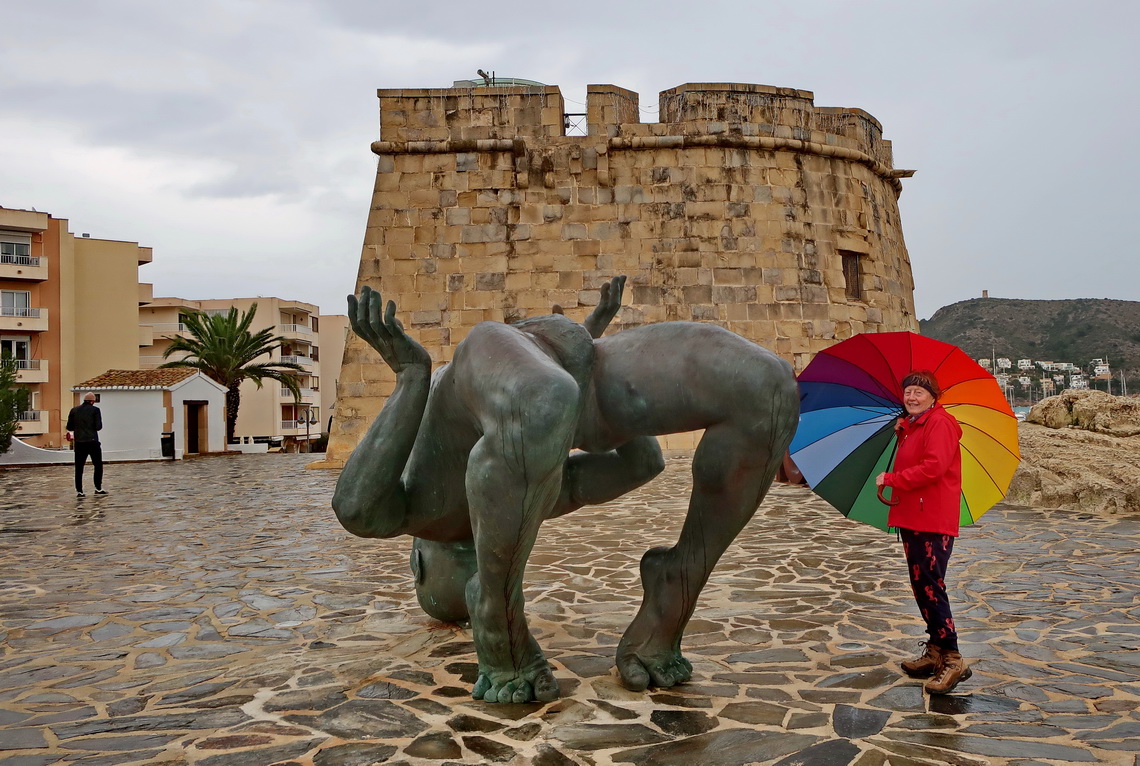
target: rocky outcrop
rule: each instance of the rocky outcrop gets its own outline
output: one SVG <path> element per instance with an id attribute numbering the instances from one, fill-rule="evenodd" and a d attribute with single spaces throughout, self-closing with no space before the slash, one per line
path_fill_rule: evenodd
<path id="1" fill-rule="evenodd" d="M 1098 391 L 1066 391 L 1059 395 L 1045 399 L 1033 408 L 1019 429 L 1022 462 L 1012 482 L 1007 498 L 1009 502 L 1037 507 L 1058 508 L 1108 514 L 1140 514 L 1140 421 L 1140 400 L 1114 396 Z"/>
<path id="2" fill-rule="evenodd" d="M 1038 424 L 1054 429 L 1072 427 L 1113 436 L 1128 437 L 1140 435 L 1140 399 L 1114 396 L 1104 392 L 1093 390 L 1067 390 L 1058 395 L 1046 398 L 1033 407 L 1026 418 L 1026 422 Z"/>

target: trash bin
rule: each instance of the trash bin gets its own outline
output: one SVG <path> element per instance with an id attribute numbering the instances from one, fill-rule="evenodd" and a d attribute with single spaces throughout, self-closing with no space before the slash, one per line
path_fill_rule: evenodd
<path id="1" fill-rule="evenodd" d="M 162 432 L 161 439 L 161 457 L 175 459 L 175 451 L 174 432 Z"/>

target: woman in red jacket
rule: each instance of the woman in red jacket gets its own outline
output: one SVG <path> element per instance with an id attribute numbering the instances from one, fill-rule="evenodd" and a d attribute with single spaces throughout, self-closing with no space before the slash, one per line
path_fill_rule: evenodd
<path id="1" fill-rule="evenodd" d="M 898 529 L 903 546 L 915 599 L 927 626 L 928 637 L 922 657 L 901 663 L 902 670 L 913 678 L 930 678 L 923 688 L 930 694 L 945 694 L 973 674 L 961 656 L 945 583 L 947 566 L 959 528 L 961 482 L 960 424 L 937 401 L 941 392 L 934 374 L 928 371 L 914 371 L 902 380 L 905 417 L 900 417 L 896 427 L 898 446 L 893 471 L 879 474 L 876 479 L 876 485 L 891 487 L 894 504 L 888 515 L 888 524 Z"/>

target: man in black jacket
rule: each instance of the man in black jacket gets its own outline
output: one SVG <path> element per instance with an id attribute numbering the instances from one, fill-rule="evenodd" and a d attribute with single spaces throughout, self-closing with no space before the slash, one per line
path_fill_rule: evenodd
<path id="1" fill-rule="evenodd" d="M 95 395 L 89 392 L 84 395 L 82 404 L 71 409 L 66 424 L 69 440 L 74 440 L 75 466 L 75 485 L 78 498 L 86 497 L 83 488 L 83 472 L 87 457 L 91 457 L 94 468 L 95 495 L 107 495 L 106 491 L 102 490 L 103 464 L 101 446 L 97 434 L 102 428 L 101 412 L 95 405 Z"/>

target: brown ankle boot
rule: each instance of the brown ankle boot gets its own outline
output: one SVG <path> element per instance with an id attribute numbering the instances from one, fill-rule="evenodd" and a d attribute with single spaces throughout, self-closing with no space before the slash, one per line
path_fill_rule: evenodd
<path id="1" fill-rule="evenodd" d="M 942 653 L 939 647 L 929 642 L 925 642 L 925 651 L 921 656 L 915 659 L 902 662 L 901 667 L 904 673 L 913 678 L 927 678 L 933 675 L 940 665 Z"/>
<path id="2" fill-rule="evenodd" d="M 972 671 L 958 651 L 944 651 L 942 655 L 942 661 L 940 666 L 933 676 L 924 686 L 924 690 L 930 694 L 946 694 L 953 690 L 959 683 L 968 679 L 972 676 Z"/>

